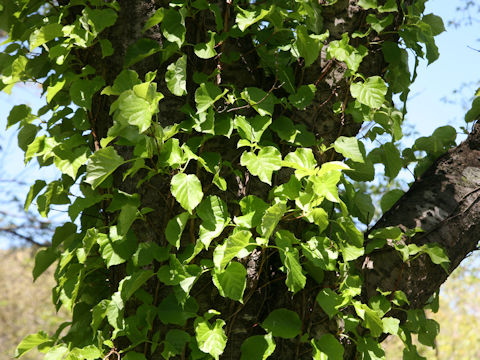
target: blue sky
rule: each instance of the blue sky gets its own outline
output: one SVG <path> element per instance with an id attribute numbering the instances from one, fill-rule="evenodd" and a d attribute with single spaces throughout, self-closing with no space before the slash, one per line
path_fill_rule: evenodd
<path id="1" fill-rule="evenodd" d="M 428 67 L 425 62 L 419 65 L 417 81 L 412 85 L 410 99 L 407 106 L 407 119 L 421 135 L 430 135 L 437 127 L 448 124 L 457 127 L 464 125 L 463 117 L 466 110 L 463 105 L 470 104 L 470 100 L 479 84 L 475 87 L 470 86 L 458 95 L 453 94 L 454 90 L 461 88 L 463 83 L 476 82 L 480 80 L 479 66 L 480 62 L 480 53 L 472 49 L 480 49 L 480 23 L 475 23 L 470 26 L 462 26 L 458 28 L 447 26 L 447 31 L 436 37 L 436 42 L 440 52 L 440 58 Z M 460 1 L 431 0 L 427 2 L 426 13 L 433 13 L 442 17 L 446 25 L 449 19 L 460 17 L 455 10 Z M 445 98 L 456 103 L 448 103 L 440 99 Z"/>
<path id="2" fill-rule="evenodd" d="M 407 105 L 407 120 L 420 136 L 429 135 L 438 127 L 449 124 L 458 128 L 463 125 L 463 116 L 466 110 L 465 104 L 470 104 L 470 100 L 479 84 L 464 88 L 463 94 L 453 94 L 454 90 L 461 88 L 464 83 L 474 82 L 480 80 L 478 68 L 480 63 L 480 53 L 470 48 L 480 49 L 480 23 L 475 23 L 470 26 L 453 27 L 447 25 L 447 31 L 436 38 L 440 53 L 440 58 L 428 67 L 424 61 L 419 65 L 417 81 L 411 87 L 410 98 Z M 42 104 L 39 89 L 31 86 L 17 86 L 12 92 L 11 96 L 0 92 L 0 159 L 0 211 L 5 210 L 12 212 L 11 204 L 5 202 L 5 193 L 10 191 L 23 200 L 28 190 L 28 186 L 20 187 L 4 180 L 18 179 L 28 183 L 33 183 L 34 179 L 41 178 L 53 179 L 56 175 L 52 170 L 44 169 L 39 173 L 35 166 L 29 166 L 26 170 L 23 165 L 23 152 L 16 147 L 16 136 L 15 129 L 4 131 L 7 117 L 12 105 L 26 103 L 34 109 L 38 109 Z M 434 13 L 442 17 L 445 23 L 452 19 L 460 16 L 454 9 L 464 1 L 429 0 L 426 13 Z M 3 241 L 0 237 L 0 249 Z"/>

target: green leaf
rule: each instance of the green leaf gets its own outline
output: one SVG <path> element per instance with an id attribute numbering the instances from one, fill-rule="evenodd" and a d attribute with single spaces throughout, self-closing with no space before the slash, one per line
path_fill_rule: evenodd
<path id="1" fill-rule="evenodd" d="M 32 273 L 34 281 L 43 273 L 59 258 L 58 252 L 52 247 L 48 247 L 47 249 L 43 249 L 37 252 L 35 256 L 35 263 L 34 268 Z"/>
<path id="2" fill-rule="evenodd" d="M 137 217 L 138 210 L 138 206 L 137 205 L 129 204 L 125 204 L 122 208 L 118 217 L 117 222 L 117 227 L 120 235 L 126 235 L 131 226 Z"/>
<path id="3" fill-rule="evenodd" d="M 163 50 L 161 46 L 157 41 L 151 39 L 145 38 L 140 38 L 134 43 L 130 45 L 127 49 L 124 60 L 124 67 L 129 67 L 150 56 Z"/>
<path id="4" fill-rule="evenodd" d="M 269 208 L 267 210 L 262 218 L 262 221 L 260 227 L 260 233 L 264 239 L 269 239 L 276 227 L 279 222 L 283 216 L 287 209 L 285 202 L 280 202 L 273 205 Z"/>
<path id="5" fill-rule="evenodd" d="M 384 332 L 394 335 L 397 335 L 399 331 L 400 321 L 401 320 L 391 317 L 383 317 L 382 320 Z"/>
<path id="6" fill-rule="evenodd" d="M 403 163 L 398 148 L 392 143 L 387 143 L 382 145 L 383 155 L 382 153 L 383 162 L 385 166 L 385 174 L 392 179 L 396 177 L 403 166 Z"/>
<path id="7" fill-rule="evenodd" d="M 55 204 L 69 204 L 70 200 L 65 190 L 64 185 L 59 179 L 48 184 L 46 189 L 44 193 L 37 197 L 37 208 L 41 216 L 47 217 L 50 210 L 50 205 Z"/>
<path id="8" fill-rule="evenodd" d="M 277 198 L 281 200 L 294 200 L 301 195 L 299 195 L 302 188 L 301 182 L 293 175 L 291 175 L 289 181 L 272 189 L 272 195 Z"/>
<path id="9" fill-rule="evenodd" d="M 425 345 L 433 348 L 433 347 L 437 346 L 435 340 L 439 332 L 440 328 L 439 324 L 434 320 L 432 319 L 427 319 L 426 318 L 425 323 L 422 327 L 422 331 L 419 332 L 418 338 L 419 342 Z"/>
<path id="10" fill-rule="evenodd" d="M 236 7 L 236 10 L 238 10 L 236 18 L 236 22 L 239 28 L 242 32 L 249 27 L 254 24 L 260 21 L 271 12 L 272 6 L 268 9 L 263 9 L 257 6 L 252 8 L 246 9 L 240 7 Z"/>
<path id="11" fill-rule="evenodd" d="M 380 108 L 383 104 L 385 100 L 385 96 L 387 92 L 387 87 L 383 79 L 379 76 L 373 76 L 366 79 L 365 83 L 358 82 L 352 83 L 350 87 L 350 91 L 353 97 L 357 99 L 359 102 L 372 108 Z"/>
<path id="12" fill-rule="evenodd" d="M 317 230 L 320 232 L 324 231 L 328 226 L 329 222 L 328 218 L 328 214 L 326 212 L 323 208 L 313 208 L 306 216 L 310 222 L 311 221 L 317 225 L 319 229 Z"/>
<path id="13" fill-rule="evenodd" d="M 272 93 L 268 93 L 259 88 L 253 87 L 248 87 L 241 93 L 241 97 L 248 103 L 262 116 L 272 116 L 273 114 L 274 107 L 277 101 L 276 97 Z"/>
<path id="14" fill-rule="evenodd" d="M 26 353 L 34 348 L 47 343 L 51 341 L 48 335 L 45 332 L 41 331 L 35 334 L 31 334 L 27 336 L 20 342 L 15 351 L 15 357 L 18 358 L 22 356 Z"/>
<path id="15" fill-rule="evenodd" d="M 132 351 L 128 351 L 130 352 L 127 352 L 124 358 L 124 360 L 147 360 L 147 359 L 144 354 L 138 352 Z"/>
<path id="16" fill-rule="evenodd" d="M 380 201 L 380 205 L 383 213 L 387 211 L 403 196 L 405 192 L 399 189 L 395 189 L 388 192 L 384 195 L 382 197 Z"/>
<path id="17" fill-rule="evenodd" d="M 400 111 L 388 109 L 387 111 L 379 111 L 375 112 L 374 117 L 374 121 L 383 127 L 387 131 L 392 134 L 392 137 L 394 141 L 400 140 L 403 136 L 402 129 L 401 127 L 403 122 L 403 115 Z"/>
<path id="18" fill-rule="evenodd" d="M 363 163 L 365 162 L 365 152 L 363 144 L 359 140 L 354 137 L 347 137 L 341 136 L 336 139 L 334 145 L 335 151 L 341 153 L 344 157 L 349 158 L 353 161 Z"/>
<path id="19" fill-rule="evenodd" d="M 194 52 L 199 58 L 204 59 L 209 59 L 217 55 L 217 53 L 215 50 L 215 37 L 216 33 L 211 31 L 208 31 L 208 32 L 210 38 L 208 42 L 204 43 L 197 43 L 194 47 Z"/>
<path id="20" fill-rule="evenodd" d="M 171 181 L 171 190 L 172 194 L 184 209 L 188 211 L 191 214 L 194 208 L 199 204 L 203 197 L 202 185 L 196 175 L 190 174 L 179 173 L 174 176 Z"/>
<path id="21" fill-rule="evenodd" d="M 176 10 L 178 9 L 169 8 L 169 9 L 165 11 L 162 24 L 162 28 L 163 34 L 168 41 L 172 42 L 177 44 L 178 48 L 181 48 L 185 40 L 186 31 L 184 18 L 181 11 Z"/>
<path id="22" fill-rule="evenodd" d="M 271 332 L 273 336 L 282 338 L 286 339 L 290 339 L 294 338 L 301 333 L 302 323 L 297 313 L 290 310 L 284 308 L 280 308 L 272 311 L 263 322 L 262 326 L 266 331 Z"/>
<path id="23" fill-rule="evenodd" d="M 396 0 L 386 0 L 384 5 L 378 7 L 379 14 L 380 13 L 393 12 L 397 12 L 398 10 Z"/>
<path id="24" fill-rule="evenodd" d="M 39 155 L 43 154 L 47 151 L 46 147 L 51 147 L 46 143 L 49 139 L 44 136 L 37 136 L 40 129 L 40 127 L 27 123 L 20 127 L 17 137 L 18 141 L 18 145 L 25 153 L 25 164 L 29 162 L 32 157 L 36 154 Z"/>
<path id="25" fill-rule="evenodd" d="M 252 228 L 256 227 L 261 224 L 262 218 L 269 206 L 269 205 L 259 198 L 253 195 L 248 195 L 242 199 L 239 203 L 243 216 L 237 216 L 234 218 L 236 225 L 247 228 Z"/>
<path id="26" fill-rule="evenodd" d="M 331 271 L 335 270 L 337 262 L 338 255 L 338 251 L 333 245 L 331 240 L 326 237 L 313 237 L 306 242 L 303 242 L 300 244 L 302 248 L 302 253 L 315 267 L 319 267 L 324 270 Z"/>
<path id="27" fill-rule="evenodd" d="M 356 192 L 354 198 L 355 209 L 353 215 L 359 218 L 360 221 L 367 225 L 371 222 L 372 219 L 375 214 L 375 208 L 372 201 L 371 196 L 360 192 Z"/>
<path id="28" fill-rule="evenodd" d="M 100 33 L 106 28 L 114 25 L 117 19 L 117 13 L 112 9 L 107 8 L 105 9 L 93 9 L 86 7 L 84 10 L 84 14 L 81 20 L 87 22 L 90 27 L 92 33 L 96 36 Z"/>
<path id="29" fill-rule="evenodd" d="M 91 104 L 93 95 L 103 87 L 105 81 L 100 77 L 98 76 L 91 80 L 82 79 L 74 81 L 69 89 L 69 93 L 73 102 L 77 105 L 86 109 L 91 110 Z"/>
<path id="30" fill-rule="evenodd" d="M 312 103 L 313 98 L 314 100 L 316 90 L 316 86 L 312 84 L 308 85 L 303 85 L 298 88 L 295 94 L 289 95 L 288 99 L 290 103 L 300 110 L 303 110 Z"/>
<path id="31" fill-rule="evenodd" d="M 223 229 L 225 228 L 230 220 L 228 209 L 226 203 L 217 196 L 209 196 L 201 202 L 197 209 L 197 215 L 202 219 L 202 223 L 199 228 L 199 240 L 204 244 L 205 248 L 209 247 L 211 241 L 222 233 Z"/>
<path id="32" fill-rule="evenodd" d="M 160 320 L 163 324 L 174 324 L 183 327 L 188 319 L 195 317 L 198 310 L 198 305 L 193 297 L 189 297 L 186 301 L 184 305 L 180 304 L 173 294 L 169 294 L 165 299 L 161 301 L 158 307 L 158 316 Z"/>
<path id="33" fill-rule="evenodd" d="M 185 346 L 190 340 L 190 335 L 184 331 L 177 329 L 172 329 L 167 332 L 165 339 L 165 347 L 161 355 L 166 359 L 170 359 L 168 358 L 173 357 L 176 355 L 181 355 L 185 348 Z"/>
<path id="34" fill-rule="evenodd" d="M 197 105 L 197 114 L 204 112 L 209 108 L 225 94 L 229 91 L 226 89 L 222 92 L 220 88 L 209 82 L 200 84 L 195 93 L 195 101 Z"/>
<path id="35" fill-rule="evenodd" d="M 156 92 L 156 99 L 146 99 L 139 95 L 140 86 L 145 84 L 138 84 L 140 85 L 135 85 L 134 90 L 129 90 L 121 94 L 116 103 L 118 107 L 115 112 L 115 120 L 121 123 L 125 123 L 139 127 L 139 132 L 142 133 L 146 131 L 151 125 L 152 116 L 157 112 L 158 101 L 164 96 Z M 153 84 L 148 84 L 149 90 L 153 93 L 155 93 L 154 86 Z"/>
<path id="36" fill-rule="evenodd" d="M 365 327 L 369 329 L 373 337 L 377 337 L 381 335 L 383 331 L 383 323 L 379 316 L 371 309 L 367 306 L 363 304 L 364 316 L 364 323 Z"/>
<path id="37" fill-rule="evenodd" d="M 337 233 L 337 237 L 343 240 L 341 246 L 343 257 L 345 261 L 352 261 L 356 259 L 364 254 L 364 245 L 363 247 L 364 238 L 363 233 L 358 230 L 355 224 L 351 218 L 347 217 L 344 217 L 338 220 L 339 230 Z"/>
<path id="38" fill-rule="evenodd" d="M 183 265 L 172 253 L 170 257 L 169 265 L 163 265 L 157 273 L 158 279 L 167 285 L 175 285 L 174 292 L 180 303 L 184 304 L 188 297 L 189 292 L 202 272 L 198 265 Z"/>
<path id="39" fill-rule="evenodd" d="M 305 61 L 305 67 L 307 67 L 314 63 L 317 59 L 323 46 L 323 41 L 327 39 L 329 35 L 328 31 L 321 35 L 313 35 L 308 34 L 307 28 L 301 25 L 296 27 L 297 37 L 295 44 L 298 50 L 299 54 Z"/>
<path id="40" fill-rule="evenodd" d="M 26 198 L 24 206 L 25 213 L 29 208 L 32 202 L 40 192 L 47 184 L 44 180 L 36 180 L 34 184 L 34 185 L 31 186 Z"/>
<path id="41" fill-rule="evenodd" d="M 118 235 L 116 226 L 112 226 L 110 229 L 110 233 L 109 235 L 101 233 L 98 234 L 96 240 L 100 247 L 100 253 L 106 264 L 107 268 L 116 265 L 123 263 L 128 259 L 130 259 L 137 247 L 135 239 L 129 238 L 126 236 L 122 236 Z"/>
<path id="42" fill-rule="evenodd" d="M 182 234 L 189 218 L 189 212 L 184 212 L 180 214 L 169 220 L 167 224 L 165 232 L 167 240 L 170 244 L 178 249 L 180 248 L 181 242 L 180 242 Z"/>
<path id="43" fill-rule="evenodd" d="M 112 45 L 110 41 L 107 39 L 101 39 L 99 40 L 100 44 L 102 53 L 102 59 L 106 57 L 108 57 L 114 54 L 114 50 Z"/>
<path id="44" fill-rule="evenodd" d="M 358 5 L 365 9 L 366 10 L 371 9 L 375 9 L 378 7 L 377 2 L 377 0 L 359 0 Z"/>
<path id="45" fill-rule="evenodd" d="M 276 244 L 283 252 L 280 253 L 282 262 L 285 266 L 287 275 L 286 281 L 285 282 L 289 291 L 293 292 L 294 294 L 304 288 L 306 283 L 306 278 L 302 271 L 302 267 L 299 261 L 299 253 L 297 249 L 293 247 L 292 242 L 288 239 L 284 238 L 291 236 L 296 240 L 292 234 L 285 230 L 281 230 L 276 233 Z"/>
<path id="46" fill-rule="evenodd" d="M 8 116 L 6 129 L 7 129 L 19 122 L 23 120 L 27 120 L 32 117 L 31 114 L 31 108 L 24 104 L 20 104 L 22 105 L 15 105 L 11 110 Z"/>
<path id="47" fill-rule="evenodd" d="M 30 36 L 29 40 L 30 46 L 30 51 L 31 51 L 38 47 L 58 37 L 64 37 L 63 30 L 63 26 L 60 24 L 49 24 L 35 30 Z"/>
<path id="48" fill-rule="evenodd" d="M 240 136 L 244 139 L 246 139 L 253 143 L 258 143 L 260 140 L 264 132 L 268 127 L 271 123 L 271 118 L 267 116 L 262 116 L 258 115 L 252 118 L 247 118 L 241 115 L 237 115 L 234 120 L 234 126 L 237 130 Z"/>
<path id="49" fill-rule="evenodd" d="M 127 276 L 120 282 L 119 289 L 122 299 L 124 303 L 149 279 L 153 276 L 154 272 L 151 270 L 139 270 L 131 275 Z"/>
<path id="50" fill-rule="evenodd" d="M 135 85 L 142 84 L 136 72 L 132 70 L 124 69 L 120 73 L 116 78 L 112 87 L 107 87 L 102 90 L 101 94 L 110 95 L 119 95 L 126 91 L 131 90 Z"/>
<path id="51" fill-rule="evenodd" d="M 53 150 L 55 157 L 54 162 L 57 168 L 63 173 L 69 175 L 72 179 L 76 179 L 77 173 L 81 166 L 87 162 L 90 150 L 87 146 L 83 146 L 73 149 L 69 145 L 68 140 L 56 146 Z"/>
<path id="52" fill-rule="evenodd" d="M 295 175 L 297 179 L 301 179 L 302 177 L 315 174 L 315 170 L 317 163 L 312 150 L 308 148 L 298 148 L 293 152 L 287 154 L 282 164 L 285 166 L 291 167 L 295 169 Z"/>
<path id="53" fill-rule="evenodd" d="M 258 176 L 260 180 L 270 185 L 271 185 L 271 179 L 273 171 L 280 170 L 282 162 L 282 158 L 279 150 L 272 146 L 266 146 L 261 149 L 258 153 L 258 155 L 252 152 L 244 152 L 241 157 L 240 162 L 241 165 L 246 167 L 252 175 Z"/>
<path id="54" fill-rule="evenodd" d="M 332 334 L 326 334 L 321 336 L 318 340 L 311 340 L 314 349 L 313 358 L 315 360 L 343 360 L 344 350 L 343 346 L 340 343 Z"/>
<path id="55" fill-rule="evenodd" d="M 252 336 L 248 338 L 242 343 L 241 350 L 241 360 L 266 360 L 274 352 L 276 345 L 274 341 L 271 333 L 265 335 L 258 335 Z"/>
<path id="56" fill-rule="evenodd" d="M 137 249 L 132 257 L 132 261 L 135 266 L 142 267 L 151 264 L 154 259 L 160 262 L 167 260 L 169 256 L 168 252 L 168 248 L 164 247 L 160 247 L 157 243 L 149 242 L 144 242 L 139 244 Z"/>
<path id="57" fill-rule="evenodd" d="M 58 360 L 63 359 L 66 354 L 68 354 L 70 360 L 70 356 L 71 352 L 69 352 L 68 347 L 62 344 L 62 345 L 59 344 L 49 349 L 47 353 L 45 355 L 44 359 L 49 360 Z"/>
<path id="58" fill-rule="evenodd" d="M 449 149 L 455 145 L 456 131 L 453 127 L 449 126 L 443 126 L 436 129 L 430 137 L 421 137 L 416 140 L 414 146 L 414 150 L 423 150 L 433 157 L 436 158 L 441 155 Z"/>
<path id="59" fill-rule="evenodd" d="M 47 103 L 50 103 L 51 101 L 60 90 L 62 90 L 66 83 L 66 79 L 64 78 L 61 80 L 57 80 L 57 81 L 54 85 L 50 86 L 47 87 L 47 93 L 46 100 L 47 98 Z"/>
<path id="60" fill-rule="evenodd" d="M 172 168 L 176 168 L 187 161 L 186 156 L 184 156 L 184 153 L 179 144 L 179 140 L 175 138 L 169 138 L 164 144 L 161 151 L 159 158 L 159 163 L 163 166 L 171 166 Z"/>
<path id="61" fill-rule="evenodd" d="M 272 124 L 270 128 L 277 133 L 280 139 L 293 143 L 294 142 L 298 132 L 298 130 L 296 129 L 292 120 L 284 116 L 279 117 L 274 119 Z"/>
<path id="62" fill-rule="evenodd" d="M 227 338 L 223 329 L 225 323 L 222 319 L 217 319 L 213 325 L 207 321 L 200 317 L 195 321 L 195 334 L 199 349 L 203 352 L 209 354 L 218 360 L 220 356 L 223 352 L 226 346 Z M 201 319 L 200 321 L 197 320 Z"/>
<path id="63" fill-rule="evenodd" d="M 341 40 L 331 41 L 327 50 L 328 58 L 336 58 L 337 60 L 345 62 L 348 68 L 356 73 L 364 57 L 367 55 L 368 51 L 365 47 L 361 45 L 357 48 L 349 45 L 349 37 L 347 33 L 343 33 Z"/>
<path id="64" fill-rule="evenodd" d="M 243 303 L 243 295 L 246 285 L 246 279 L 247 271 L 241 263 L 237 262 L 231 262 L 225 270 L 218 271 L 217 269 L 214 269 L 212 274 L 213 282 L 217 289 L 218 289 L 221 296 L 230 298 L 231 299 Z"/>
<path id="65" fill-rule="evenodd" d="M 117 331 L 124 329 L 125 324 L 123 314 L 124 304 L 120 296 L 119 292 L 115 292 L 112 296 L 110 301 L 108 302 L 105 313 L 109 324 Z"/>
<path id="66" fill-rule="evenodd" d="M 165 9 L 164 8 L 160 8 L 155 11 L 155 12 L 147 21 L 144 26 L 142 30 L 143 33 L 147 30 L 154 26 L 158 24 L 162 21 L 164 17 L 164 13 Z"/>
<path id="67" fill-rule="evenodd" d="M 372 14 L 368 14 L 366 20 L 367 22 L 371 27 L 373 29 L 378 33 L 380 33 L 387 27 L 391 25 L 394 19 L 394 18 L 393 14 L 389 14 L 388 16 L 382 18 L 378 18 L 374 15 Z"/>
<path id="68" fill-rule="evenodd" d="M 169 65 L 166 72 L 165 76 L 165 80 L 168 88 L 173 95 L 180 96 L 187 94 L 186 83 L 187 73 L 186 75 L 187 58 L 185 54 L 182 57 L 178 58 L 176 62 Z"/>
<path id="69" fill-rule="evenodd" d="M 329 288 L 325 288 L 320 291 L 316 298 L 316 300 L 325 313 L 329 316 L 330 319 L 339 312 L 339 308 L 342 306 L 344 301 L 342 297 Z"/>
<path id="70" fill-rule="evenodd" d="M 302 5 L 305 10 L 307 16 L 305 18 L 308 29 L 314 33 L 318 34 L 323 28 L 324 23 L 323 25 L 322 7 L 319 3 L 313 2 L 305 3 L 305 1 Z"/>
<path id="71" fill-rule="evenodd" d="M 447 254 L 443 248 L 437 244 L 433 243 L 430 243 L 425 245 L 424 250 L 429 256 L 431 260 L 434 264 L 440 265 L 447 273 L 449 273 L 449 269 L 450 261 Z"/>
<path id="72" fill-rule="evenodd" d="M 245 230 L 241 230 L 235 232 L 227 238 L 223 244 L 216 247 L 213 254 L 213 260 L 215 267 L 219 270 L 224 269 L 226 265 L 242 251 L 246 246 L 250 244 L 250 240 L 252 236 L 250 231 Z"/>
<path id="73" fill-rule="evenodd" d="M 102 353 L 97 347 L 93 345 L 89 345 L 82 348 L 76 348 L 71 352 L 67 358 L 67 360 L 75 360 L 79 357 L 86 360 L 95 360 L 101 357 Z M 74 354 L 73 356 L 71 355 Z"/>
<path id="74" fill-rule="evenodd" d="M 313 189 L 314 193 L 318 196 L 324 197 L 328 200 L 334 202 L 339 202 L 338 190 L 337 185 L 340 179 L 341 175 L 341 171 L 330 171 L 318 176 L 310 176 L 309 179 L 313 185 Z"/>
<path id="75" fill-rule="evenodd" d="M 87 171 L 86 182 L 92 185 L 93 190 L 97 187 L 111 174 L 121 165 L 125 163 L 125 162 L 121 156 L 117 154 L 116 150 L 112 147 L 107 147 L 97 151 L 89 158 L 89 162 L 87 164 Z"/>
<path id="76" fill-rule="evenodd" d="M 427 14 L 422 17 L 422 21 L 430 25 L 433 37 L 434 36 L 436 36 L 440 34 L 445 31 L 444 23 L 443 22 L 442 18 L 433 14 Z"/>
<path id="77" fill-rule="evenodd" d="M 369 336 L 358 338 L 357 346 L 358 352 L 361 353 L 362 359 L 369 360 L 385 360 L 385 353 L 381 345 L 378 341 Z"/>

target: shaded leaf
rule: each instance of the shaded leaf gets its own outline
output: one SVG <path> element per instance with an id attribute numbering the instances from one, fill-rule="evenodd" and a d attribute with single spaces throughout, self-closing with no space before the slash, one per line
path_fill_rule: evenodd
<path id="1" fill-rule="evenodd" d="M 246 285 L 246 279 L 247 271 L 241 263 L 237 262 L 231 262 L 225 270 L 219 271 L 214 269 L 212 276 L 214 284 L 219 291 L 220 295 L 243 303 L 243 295 Z"/>
<path id="2" fill-rule="evenodd" d="M 262 327 L 269 332 L 271 332 L 273 336 L 287 339 L 291 339 L 295 337 L 301 333 L 301 329 L 302 323 L 297 313 L 287 309 L 281 308 L 272 311 L 262 323 Z"/>
<path id="3" fill-rule="evenodd" d="M 87 171 L 86 182 L 92 185 L 93 190 L 98 186 L 111 174 L 121 165 L 125 163 L 125 162 L 121 156 L 117 154 L 116 150 L 111 146 L 99 150 L 94 153 L 89 159 L 87 166 Z"/>

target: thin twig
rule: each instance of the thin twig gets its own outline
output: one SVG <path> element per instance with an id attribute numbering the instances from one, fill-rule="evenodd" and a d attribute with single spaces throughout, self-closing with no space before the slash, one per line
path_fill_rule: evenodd
<path id="1" fill-rule="evenodd" d="M 21 234 L 16 231 L 15 232 L 15 228 L 0 228 L 0 232 L 4 232 L 9 233 L 22 239 L 36 246 L 43 247 L 47 247 L 51 244 L 49 243 L 40 243 L 35 240 L 31 237 Z"/>

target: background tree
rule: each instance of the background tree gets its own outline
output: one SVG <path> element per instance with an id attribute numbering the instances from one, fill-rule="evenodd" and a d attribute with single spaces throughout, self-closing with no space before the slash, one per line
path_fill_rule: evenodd
<path id="1" fill-rule="evenodd" d="M 15 349 L 19 342 L 26 334 L 42 330 L 46 332 L 55 333 L 58 325 L 68 319 L 69 314 L 63 310 L 56 314 L 51 299 L 51 289 L 55 284 L 53 277 L 53 269 L 50 269 L 32 285 L 32 273 L 34 256 L 37 249 L 33 247 L 25 247 L 5 250 L 0 249 L 0 285 L 2 290 L 0 297 L 0 359 L 5 360 L 12 359 Z M 35 351 L 26 354 L 22 359 L 31 360 L 37 359 L 42 355 Z"/>
<path id="2" fill-rule="evenodd" d="M 51 359 L 88 359 L 122 357 L 126 359 L 188 358 L 333 358 L 384 358 L 380 343 L 387 334 L 398 335 L 405 344 L 404 357 L 419 358 L 410 335 L 418 333 L 424 343 L 432 345 L 439 326 L 425 317 L 422 306 L 436 307 L 438 287 L 462 259 L 477 247 L 479 223 L 478 185 L 480 134 L 476 124 L 465 142 L 455 147 L 455 129 L 442 127 L 401 153 L 396 147 L 405 110 L 393 107 L 394 93 L 405 103 L 417 69 L 409 70 L 408 55 L 434 62 L 439 55 L 433 37 L 444 30 L 442 19 L 424 12 L 424 1 L 267 1 L 256 3 L 237 1 L 214 2 L 200 1 L 62 1 L 8 0 L 0 9 L 0 27 L 9 32 L 9 44 L 0 58 L 3 90 L 8 91 L 16 82 L 30 80 L 41 83 L 48 103 L 34 115 L 26 104 L 13 107 L 7 126 L 18 125 L 27 163 L 35 157 L 42 167 L 54 163 L 64 175 L 48 184 L 38 179 L 27 197 L 26 208 L 35 198 L 40 214 L 47 217 L 51 204 L 68 204 L 71 221 L 57 228 L 50 247 L 37 254 L 34 278 L 56 261 L 54 303 L 72 310 L 72 321 L 64 324 L 56 335 L 36 334 L 27 337 L 17 348 L 18 357 L 36 345 Z M 416 181 L 405 195 L 395 189 L 382 197 L 382 218 L 371 228 L 374 207 L 362 184 L 375 178 L 375 163 L 383 164 L 388 178 L 395 179 L 401 169 L 415 163 Z M 479 116 L 480 104 L 477 97 L 465 120 L 472 122 Z M 374 148 L 367 154 L 364 143 L 374 142 Z"/>

